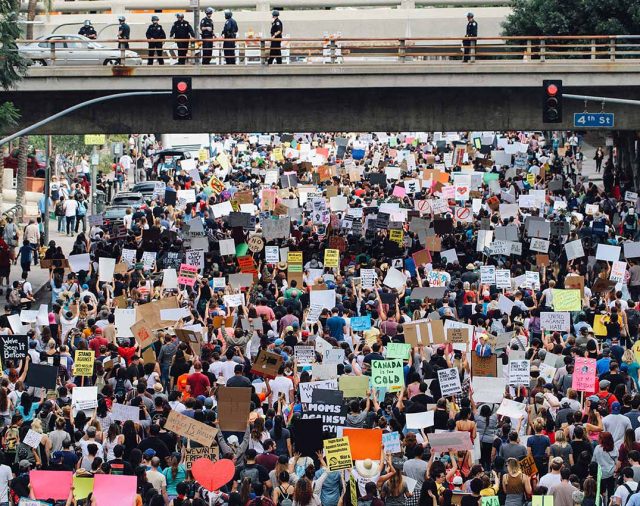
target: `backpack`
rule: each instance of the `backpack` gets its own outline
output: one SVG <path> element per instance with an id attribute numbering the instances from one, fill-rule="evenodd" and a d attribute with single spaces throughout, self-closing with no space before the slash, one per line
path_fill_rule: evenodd
<path id="1" fill-rule="evenodd" d="M 250 478 L 252 483 L 254 486 L 260 483 L 259 474 L 259 470 L 255 467 L 251 467 L 253 468 L 247 468 L 243 469 L 240 473 L 240 479 L 244 481 L 244 478 Z"/>
<path id="2" fill-rule="evenodd" d="M 80 201 L 78 204 L 76 212 L 76 215 L 82 217 L 86 215 L 86 208 L 84 202 Z"/>
<path id="3" fill-rule="evenodd" d="M 613 395 L 609 393 L 606 397 L 602 398 L 601 397 L 598 403 L 599 409 L 599 410 L 603 410 L 608 413 L 609 413 L 609 406 L 608 401 L 611 397 Z"/>
<path id="4" fill-rule="evenodd" d="M 114 394 L 119 403 L 122 403 L 124 400 L 126 395 L 126 391 L 125 380 L 123 379 L 117 379 L 116 384 L 114 391 Z"/>
<path id="5" fill-rule="evenodd" d="M 287 495 L 282 489 L 280 485 L 278 488 L 280 492 L 280 495 L 278 499 L 278 506 L 292 506 L 292 502 L 288 493 Z"/>
<path id="6" fill-rule="evenodd" d="M 64 216 L 64 212 L 63 203 L 64 202 L 60 201 L 56 204 L 55 209 L 55 216 Z"/>
<path id="7" fill-rule="evenodd" d="M 5 451 L 12 453 L 16 452 L 17 447 L 19 442 L 19 432 L 18 428 L 13 427 L 9 427 L 6 432 L 4 436 L 5 440 Z"/>
<path id="8" fill-rule="evenodd" d="M 12 289 L 9 293 L 9 294 L 7 299 L 10 305 L 15 306 L 19 306 L 21 303 L 21 298 L 19 290 L 15 289 Z"/>

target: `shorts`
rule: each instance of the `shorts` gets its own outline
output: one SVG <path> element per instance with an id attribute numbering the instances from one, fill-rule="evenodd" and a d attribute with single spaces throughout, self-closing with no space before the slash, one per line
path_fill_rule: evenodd
<path id="1" fill-rule="evenodd" d="M 0 266 L 0 278 L 6 277 L 8 278 L 10 274 L 10 266 Z"/>

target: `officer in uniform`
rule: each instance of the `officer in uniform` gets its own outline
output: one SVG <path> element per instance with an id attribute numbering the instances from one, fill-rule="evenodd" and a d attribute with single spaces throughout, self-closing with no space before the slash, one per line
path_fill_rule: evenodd
<path id="1" fill-rule="evenodd" d="M 119 27 L 117 37 L 121 42 L 119 44 L 119 48 L 129 49 L 128 41 L 130 38 L 130 27 L 126 22 L 126 18 L 123 16 L 119 16 L 118 20 L 119 22 Z"/>
<path id="2" fill-rule="evenodd" d="M 471 46 L 475 48 L 477 40 L 472 40 L 469 38 L 477 37 L 478 31 L 478 27 L 477 23 L 474 19 L 474 16 L 472 12 L 468 12 L 467 17 L 468 22 L 467 24 L 465 38 L 463 41 L 464 51 L 464 55 L 463 62 L 467 62 L 470 61 L 470 54 Z"/>
<path id="3" fill-rule="evenodd" d="M 273 19 L 271 27 L 270 34 L 272 39 L 279 39 L 277 40 L 272 40 L 270 44 L 270 53 L 268 61 L 268 65 L 274 63 L 274 59 L 277 64 L 282 64 L 281 51 L 281 42 L 283 30 L 283 25 L 279 18 L 279 10 L 273 10 L 272 15 Z"/>
<path id="4" fill-rule="evenodd" d="M 208 7 L 205 12 L 206 16 L 200 22 L 200 32 L 203 43 L 202 64 L 209 64 L 211 60 L 214 34 L 214 24 L 212 19 L 212 15 L 214 11 L 212 7 Z"/>
<path id="5" fill-rule="evenodd" d="M 146 32 L 146 38 L 150 41 L 148 44 L 149 49 L 148 60 L 148 65 L 153 65 L 154 56 L 157 56 L 158 63 L 162 65 L 164 64 L 163 53 L 163 42 L 151 42 L 151 40 L 161 40 L 166 39 L 166 34 L 163 28 L 159 23 L 159 17 L 155 15 L 151 18 L 152 23 L 148 28 Z"/>
<path id="6" fill-rule="evenodd" d="M 235 51 L 236 44 L 235 41 L 236 35 L 238 31 L 238 27 L 236 22 L 232 17 L 232 12 L 229 10 L 225 10 L 225 22 L 222 33 L 223 38 L 225 39 L 223 43 L 225 62 L 226 64 L 231 65 L 236 64 Z"/>
<path id="7" fill-rule="evenodd" d="M 195 38 L 195 33 L 189 22 L 184 20 L 184 14 L 180 13 L 176 13 L 177 21 L 174 23 L 170 32 L 170 36 L 178 40 L 183 39 Z M 189 42 L 185 41 L 177 42 L 178 50 L 178 64 L 183 65 L 185 64 L 188 50 Z"/>
<path id="8" fill-rule="evenodd" d="M 79 35 L 81 35 L 93 40 L 97 39 L 97 34 L 95 29 L 92 25 L 90 20 L 85 20 L 83 25 L 79 31 Z"/>

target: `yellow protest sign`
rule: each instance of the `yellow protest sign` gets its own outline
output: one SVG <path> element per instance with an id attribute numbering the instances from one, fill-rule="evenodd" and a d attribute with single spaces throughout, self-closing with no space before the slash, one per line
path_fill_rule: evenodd
<path id="1" fill-rule="evenodd" d="M 209 187 L 213 190 L 214 194 L 218 195 L 219 194 L 225 189 L 224 183 L 221 182 L 217 177 L 213 176 L 212 176 L 208 183 Z"/>
<path id="2" fill-rule="evenodd" d="M 75 354 L 74 363 L 74 376 L 92 376 L 94 367 L 95 352 L 91 350 L 76 350 Z"/>
<path id="3" fill-rule="evenodd" d="M 535 180 L 536 178 L 534 174 L 530 173 L 528 174 L 527 175 L 527 182 L 530 186 L 534 186 L 535 184 Z"/>
<path id="4" fill-rule="evenodd" d="M 596 314 L 594 317 L 593 327 L 594 335 L 599 336 L 607 336 L 607 330 L 605 325 L 602 321 L 602 315 Z M 609 321 L 609 317 L 607 315 L 604 322 Z"/>
<path id="5" fill-rule="evenodd" d="M 276 161 L 281 162 L 285 161 L 284 160 L 283 152 L 281 147 L 278 147 L 273 149 L 273 155 Z"/>
<path id="6" fill-rule="evenodd" d="M 92 478 L 73 476 L 73 494 L 75 499 L 78 500 L 86 499 L 91 492 L 93 492 L 94 484 L 94 478 Z"/>
<path id="7" fill-rule="evenodd" d="M 339 268 L 340 254 L 339 249 L 325 249 L 324 256 L 324 266 L 331 268 Z"/>
<path id="8" fill-rule="evenodd" d="M 350 446 L 348 437 L 338 438 L 328 439 L 323 441 L 326 462 L 330 471 L 335 471 L 352 468 L 352 462 Z"/>
<path id="9" fill-rule="evenodd" d="M 391 229 L 389 232 L 389 239 L 401 245 L 403 244 L 403 237 L 404 235 L 403 230 L 399 229 Z"/>
<path id="10" fill-rule="evenodd" d="M 360 397 L 364 397 L 369 389 L 369 376 L 349 376 L 341 375 L 339 378 L 339 390 L 343 392 L 345 398 Z"/>
<path id="11" fill-rule="evenodd" d="M 288 254 L 287 260 L 289 264 L 293 263 L 294 264 L 302 264 L 303 262 L 303 253 L 300 251 L 289 251 Z"/>
<path id="12" fill-rule="evenodd" d="M 217 156 L 216 160 L 223 170 L 227 171 L 231 169 L 231 165 L 228 157 L 225 153 L 221 153 Z"/>
<path id="13" fill-rule="evenodd" d="M 198 159 L 201 161 L 204 161 L 208 159 L 209 157 L 209 153 L 207 149 L 201 148 L 199 151 L 198 155 Z"/>
<path id="14" fill-rule="evenodd" d="M 640 363 L 640 340 L 639 340 L 635 342 L 632 348 L 632 350 L 633 350 L 636 362 Z"/>
<path id="15" fill-rule="evenodd" d="M 102 145 L 106 143 L 106 135 L 102 134 L 85 134 L 84 137 L 84 144 L 87 145 Z"/>
<path id="16" fill-rule="evenodd" d="M 580 289 L 552 289 L 553 305 L 554 311 L 581 311 L 582 307 L 581 306 Z"/>

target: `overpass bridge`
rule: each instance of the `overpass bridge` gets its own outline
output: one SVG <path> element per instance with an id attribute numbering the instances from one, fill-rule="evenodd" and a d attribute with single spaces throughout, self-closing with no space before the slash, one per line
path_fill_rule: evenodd
<path id="1" fill-rule="evenodd" d="M 542 123 L 542 79 L 563 79 L 565 93 L 640 99 L 640 54 L 634 41 L 615 37 L 595 37 L 587 39 L 569 38 L 546 38 L 479 39 L 468 63 L 461 62 L 460 39 L 290 40 L 289 64 L 268 66 L 259 63 L 268 55 L 268 40 L 257 40 L 256 64 L 242 60 L 240 65 L 197 65 L 197 53 L 192 53 L 190 64 L 182 66 L 129 66 L 71 65 L 32 67 L 17 89 L 2 95 L 22 109 L 23 122 L 16 130 L 82 101 L 114 93 L 129 91 L 168 91 L 173 75 L 193 77 L 193 120 L 174 122 L 169 98 L 139 97 L 98 104 L 46 125 L 37 132 L 45 134 L 118 133 L 134 131 L 175 132 L 334 131 L 419 131 L 548 129 L 550 125 Z M 606 111 L 616 113 L 616 130 L 640 130 L 640 108 L 607 105 Z M 553 124 L 554 129 L 572 128 L 573 112 L 600 112 L 601 105 L 564 100 L 564 124 Z"/>

